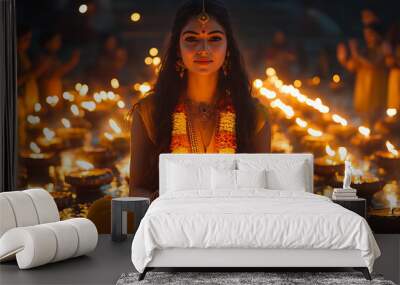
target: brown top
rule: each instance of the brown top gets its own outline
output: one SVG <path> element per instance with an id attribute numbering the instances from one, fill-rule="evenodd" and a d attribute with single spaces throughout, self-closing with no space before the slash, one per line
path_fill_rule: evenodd
<path id="1" fill-rule="evenodd" d="M 153 95 L 150 95 L 140 100 L 133 111 L 132 117 L 131 140 L 130 186 L 130 196 L 140 196 L 149 197 L 154 200 L 158 195 L 158 157 L 155 144 L 155 126 L 152 114 L 155 108 Z M 270 153 L 271 135 L 270 123 L 268 121 L 268 110 L 254 97 L 257 113 L 257 125 L 255 134 L 252 140 L 253 149 L 246 151 L 249 153 Z M 202 152 L 212 153 L 216 153 L 215 144 L 215 128 L 210 128 L 203 133 L 198 129 L 201 128 L 200 121 L 194 120 L 194 127 L 197 138 L 202 135 L 205 141 L 205 148 Z"/>

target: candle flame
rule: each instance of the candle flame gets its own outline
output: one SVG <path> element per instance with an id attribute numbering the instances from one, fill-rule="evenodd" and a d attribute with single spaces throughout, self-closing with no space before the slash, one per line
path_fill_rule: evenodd
<path id="1" fill-rule="evenodd" d="M 296 118 L 296 120 L 295 120 L 298 125 L 303 128 L 307 127 L 308 123 L 300 118 Z"/>
<path id="2" fill-rule="evenodd" d="M 334 74 L 332 78 L 333 82 L 338 83 L 342 80 L 341 79 L 339 75 L 338 74 Z"/>
<path id="3" fill-rule="evenodd" d="M 70 93 L 68 92 L 64 92 L 63 94 L 63 98 L 66 100 L 70 101 L 70 102 L 74 101 L 75 97 Z"/>
<path id="4" fill-rule="evenodd" d="M 54 138 L 55 134 L 55 132 L 50 129 L 46 127 L 46 128 L 43 129 L 43 133 L 46 139 L 47 140 L 49 141 Z"/>
<path id="5" fill-rule="evenodd" d="M 266 75 L 269 77 L 276 75 L 276 72 L 274 68 L 270 67 L 269 66 L 266 70 Z"/>
<path id="6" fill-rule="evenodd" d="M 112 141 L 114 138 L 112 134 L 107 132 L 105 132 L 104 135 L 108 140 Z"/>
<path id="7" fill-rule="evenodd" d="M 32 151 L 32 152 L 37 154 L 41 153 L 41 150 L 38 145 L 34 142 L 30 142 L 30 148 Z"/>
<path id="8" fill-rule="evenodd" d="M 342 125 L 343 126 L 347 126 L 348 124 L 347 120 L 340 116 L 336 114 L 333 114 L 332 117 L 333 121 Z"/>
<path id="9" fill-rule="evenodd" d="M 399 153 L 394 146 L 390 141 L 386 141 L 386 146 L 388 150 L 393 156 L 398 157 L 399 157 Z"/>
<path id="10" fill-rule="evenodd" d="M 34 107 L 35 112 L 40 112 L 42 107 L 40 103 L 36 103 L 35 102 Z"/>
<path id="11" fill-rule="evenodd" d="M 161 61 L 161 58 L 159 57 L 154 57 L 152 61 L 153 65 L 156 66 L 160 65 Z"/>
<path id="12" fill-rule="evenodd" d="M 121 100 L 120 99 L 117 103 L 117 106 L 121 109 L 125 108 L 125 102 Z"/>
<path id="13" fill-rule="evenodd" d="M 363 136 L 368 137 L 370 136 L 370 131 L 371 133 L 370 129 L 364 126 L 360 126 L 358 129 L 358 130 Z"/>
<path id="14" fill-rule="evenodd" d="M 34 125 L 40 123 L 40 117 L 32 115 L 28 115 L 27 120 L 30 124 Z"/>
<path id="15" fill-rule="evenodd" d="M 386 110 L 386 114 L 390 117 L 393 117 L 397 115 L 397 109 L 395 108 L 389 108 Z"/>
<path id="16" fill-rule="evenodd" d="M 149 50 L 149 55 L 152 55 L 150 56 L 154 57 L 158 55 L 158 49 L 154 47 Z"/>
<path id="17" fill-rule="evenodd" d="M 70 109 L 74 116 L 79 116 L 79 109 L 77 105 L 73 104 L 74 105 L 71 105 Z"/>
<path id="18" fill-rule="evenodd" d="M 276 98 L 276 94 L 275 92 L 264 87 L 261 87 L 260 90 L 260 94 L 261 94 L 269 99 L 273 99 Z"/>
<path id="19" fill-rule="evenodd" d="M 93 101 L 85 101 L 81 103 L 81 107 L 91 112 L 95 110 L 96 108 L 96 103 Z"/>
<path id="20" fill-rule="evenodd" d="M 54 107 L 59 101 L 59 100 L 58 96 L 49 96 L 46 98 L 46 102 L 51 106 Z"/>
<path id="21" fill-rule="evenodd" d="M 112 119 L 110 119 L 109 122 L 110 127 L 112 128 L 115 133 L 119 134 L 123 131 L 121 129 L 116 122 Z"/>
<path id="22" fill-rule="evenodd" d="M 89 89 L 88 85 L 84 84 L 83 84 L 79 90 L 79 94 L 82 96 L 84 96 L 88 93 Z"/>
<path id="23" fill-rule="evenodd" d="M 302 84 L 301 80 L 295 80 L 293 83 L 293 84 L 296 88 L 300 88 L 302 85 Z"/>
<path id="24" fill-rule="evenodd" d="M 112 88 L 117 89 L 121 86 L 120 85 L 119 82 L 117 78 L 113 78 L 110 83 L 112 87 Z"/>
<path id="25" fill-rule="evenodd" d="M 139 88 L 139 91 L 143 94 L 148 93 L 146 92 L 150 91 L 151 87 L 149 83 L 145 82 L 146 83 L 141 84 Z"/>
<path id="26" fill-rule="evenodd" d="M 114 100 L 116 96 L 114 92 L 110 91 L 108 91 L 107 94 L 107 98 L 111 100 Z"/>
<path id="27" fill-rule="evenodd" d="M 327 154 L 332 157 L 333 157 L 337 154 L 336 153 L 329 145 L 326 145 L 325 149 Z"/>
<path id="28" fill-rule="evenodd" d="M 287 118 L 290 118 L 294 116 L 294 111 L 292 107 L 283 103 L 280 99 L 275 99 L 275 100 L 270 103 L 272 104 L 270 104 L 272 108 L 276 108 L 277 107 L 282 110 L 285 114 Z"/>
<path id="29" fill-rule="evenodd" d="M 339 152 L 339 156 L 342 161 L 346 160 L 348 152 L 346 148 L 344 147 L 339 147 L 338 152 Z"/>
<path id="30" fill-rule="evenodd" d="M 314 137 L 318 137 L 322 136 L 323 133 L 321 131 L 313 129 L 314 128 L 308 128 L 308 131 L 307 129 L 308 134 Z"/>
<path id="31" fill-rule="evenodd" d="M 94 168 L 93 164 L 90 163 L 86 161 L 82 160 L 77 160 L 76 163 L 76 165 L 80 168 L 84 170 L 89 170 Z"/>
<path id="32" fill-rule="evenodd" d="M 69 120 L 65 118 L 62 118 L 61 121 L 64 127 L 66 128 L 70 128 L 71 126 L 71 124 Z"/>
<path id="33" fill-rule="evenodd" d="M 253 81 L 253 85 L 256 89 L 260 89 L 263 85 L 263 83 L 261 79 L 256 79 Z"/>
<path id="34" fill-rule="evenodd" d="M 75 86 L 75 90 L 79 92 L 80 88 L 81 90 L 82 84 L 80 83 L 76 83 Z"/>

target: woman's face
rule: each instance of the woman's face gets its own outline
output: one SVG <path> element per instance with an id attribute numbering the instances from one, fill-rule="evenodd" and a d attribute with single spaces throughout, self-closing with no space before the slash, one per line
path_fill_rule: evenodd
<path id="1" fill-rule="evenodd" d="M 368 28 L 364 28 L 363 32 L 364 34 L 364 38 L 367 46 L 370 47 L 374 47 L 378 45 L 380 41 L 380 36 L 373 30 Z"/>
<path id="2" fill-rule="evenodd" d="M 182 58 L 184 66 L 192 73 L 205 75 L 217 72 L 223 64 L 225 59 L 227 48 L 227 40 L 225 32 L 223 28 L 218 22 L 211 18 L 209 20 L 203 28 L 197 18 L 192 18 L 182 30 L 180 37 L 180 55 Z"/>

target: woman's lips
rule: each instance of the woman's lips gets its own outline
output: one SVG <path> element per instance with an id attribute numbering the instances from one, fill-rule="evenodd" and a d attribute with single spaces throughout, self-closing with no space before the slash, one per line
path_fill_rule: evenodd
<path id="1" fill-rule="evenodd" d="M 206 65 L 212 62 L 212 60 L 195 60 L 194 62 L 198 64 L 205 65 Z"/>

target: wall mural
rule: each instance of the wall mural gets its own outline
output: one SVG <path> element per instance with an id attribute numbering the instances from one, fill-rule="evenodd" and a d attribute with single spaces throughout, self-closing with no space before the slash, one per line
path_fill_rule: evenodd
<path id="1" fill-rule="evenodd" d="M 153 89 L 162 66 L 168 42 L 168 24 L 172 24 L 173 16 L 180 1 L 155 1 L 151 4 L 144 1 L 92 1 L 86 4 L 45 1 L 38 8 L 23 0 L 17 1 L 18 37 L 19 189 L 42 187 L 50 192 L 55 199 L 62 219 L 81 216 L 91 218 L 102 232 L 110 232 L 110 197 L 128 196 L 130 179 L 130 149 L 132 117 L 129 112 L 134 104 L 149 95 Z M 252 93 L 268 111 L 272 133 L 271 151 L 278 153 L 310 152 L 314 154 L 314 189 L 319 195 L 332 196 L 333 188 L 342 186 L 346 159 L 362 174 L 354 177 L 350 185 L 357 189 L 357 195 L 367 200 L 368 222 L 376 233 L 400 233 L 400 114 L 400 34 L 395 23 L 380 24 L 382 18 L 390 18 L 390 8 L 380 9 L 381 14 L 373 10 L 355 6 L 337 23 L 328 12 L 339 13 L 340 4 L 331 3 L 321 8 L 296 4 L 274 6 L 271 1 L 255 1 L 249 12 L 242 12 L 239 0 L 230 4 L 233 25 L 251 79 Z M 279 19 L 262 15 L 273 15 L 275 9 L 280 9 L 283 16 Z M 155 13 L 154 4 L 165 8 Z M 41 19 L 34 19 L 34 14 L 41 11 Z M 257 22 L 253 18 L 269 18 Z"/>

